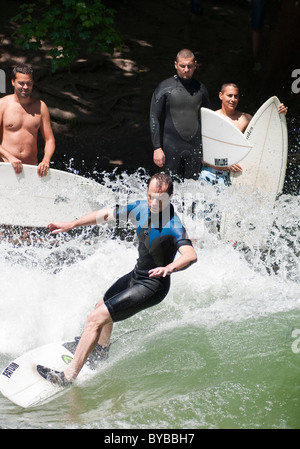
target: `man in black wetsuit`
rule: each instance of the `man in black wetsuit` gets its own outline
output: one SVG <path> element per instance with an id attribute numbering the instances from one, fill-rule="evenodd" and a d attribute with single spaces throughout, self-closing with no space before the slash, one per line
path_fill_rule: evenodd
<path id="1" fill-rule="evenodd" d="M 114 322 L 126 319 L 144 309 L 155 305 L 162 301 L 168 293 L 170 285 L 170 275 L 174 272 L 185 269 L 197 260 L 196 253 L 179 218 L 175 213 L 170 201 L 173 190 L 173 182 L 169 175 L 157 172 L 150 180 L 147 193 L 147 200 L 133 202 L 121 208 L 116 207 L 93 212 L 77 220 L 67 223 L 51 223 L 47 226 L 53 234 L 70 230 L 76 227 L 99 224 L 111 220 L 119 220 L 131 221 L 136 225 L 139 244 L 138 248 L 139 256 L 134 270 L 122 277 L 111 286 L 94 310 L 89 316 L 83 333 L 80 339 L 71 363 L 64 372 L 57 372 L 50 368 L 39 365 L 37 367 L 39 374 L 51 382 L 61 385 L 68 385 L 74 381 L 89 356 L 101 358 L 107 352 L 111 333 Z M 177 250 L 181 255 L 174 261 Z"/>
<path id="2" fill-rule="evenodd" d="M 171 174 L 176 174 L 187 179 L 198 179 L 198 175 L 201 167 L 201 123 L 200 108 L 205 107 L 210 108 L 210 102 L 208 92 L 205 86 L 193 78 L 197 63 L 194 55 L 190 50 L 184 49 L 177 54 L 175 63 L 176 75 L 161 82 L 155 90 L 152 97 L 150 112 L 150 130 L 154 153 L 153 161 L 156 165 L 165 169 Z"/>

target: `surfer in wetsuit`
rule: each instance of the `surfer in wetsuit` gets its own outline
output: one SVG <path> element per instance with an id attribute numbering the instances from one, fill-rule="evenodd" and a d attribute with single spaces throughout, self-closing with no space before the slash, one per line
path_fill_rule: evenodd
<path id="1" fill-rule="evenodd" d="M 224 116 L 243 133 L 246 129 L 252 117 L 250 114 L 236 110 L 239 100 L 239 87 L 234 83 L 224 83 L 219 93 L 219 97 L 222 103 L 221 109 L 215 111 L 219 114 Z M 228 167 L 219 167 L 207 164 L 205 161 L 202 161 L 202 167 L 199 179 L 213 184 L 224 185 L 229 185 L 229 173 L 231 172 L 235 173 L 242 172 L 242 167 L 239 163 Z M 282 102 L 278 107 L 278 113 L 287 114 L 287 108 Z"/>
<path id="2" fill-rule="evenodd" d="M 210 108 L 210 102 L 208 92 L 205 86 L 197 81 L 193 77 L 197 64 L 194 54 L 189 50 L 183 49 L 177 55 L 175 62 L 176 75 L 161 82 L 155 90 L 152 96 L 150 111 L 150 130 L 152 142 L 154 150 L 153 160 L 156 165 L 165 169 L 171 174 L 175 174 L 187 179 L 197 179 L 201 165 L 201 135 L 200 108 L 205 107 Z"/>
<path id="3" fill-rule="evenodd" d="M 116 207 L 93 212 L 77 220 L 67 223 L 49 223 L 48 228 L 54 234 L 70 230 L 76 227 L 98 224 L 112 220 L 133 222 L 137 228 L 138 248 L 139 256 L 134 270 L 122 277 L 109 288 L 94 310 L 89 316 L 83 333 L 80 339 L 72 361 L 65 372 L 58 372 L 46 367 L 38 365 L 37 370 L 45 378 L 53 383 L 68 385 L 75 380 L 85 362 L 91 354 L 100 359 L 108 353 L 110 336 L 114 322 L 126 319 L 146 308 L 156 305 L 164 299 L 170 289 L 170 274 L 185 269 L 198 260 L 196 253 L 179 218 L 175 213 L 170 201 L 173 190 L 173 182 L 169 175 L 158 173 L 150 179 L 147 194 L 147 200 L 134 202 L 123 207 Z M 177 250 L 181 255 L 174 261 Z"/>

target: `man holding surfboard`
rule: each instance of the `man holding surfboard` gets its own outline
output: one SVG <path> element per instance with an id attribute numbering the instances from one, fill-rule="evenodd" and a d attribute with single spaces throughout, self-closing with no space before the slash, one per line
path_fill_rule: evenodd
<path id="1" fill-rule="evenodd" d="M 239 99 L 239 89 L 237 85 L 233 83 L 227 83 L 223 84 L 219 93 L 219 97 L 222 103 L 221 109 L 215 111 L 226 118 L 243 133 L 247 127 L 252 118 L 250 114 L 237 110 Z M 203 162 L 199 179 L 204 180 L 213 184 L 219 184 L 228 185 L 229 181 L 229 172 L 235 173 L 242 172 L 242 167 L 239 163 L 228 167 L 219 167 L 208 164 L 204 161 Z M 286 115 L 287 109 L 282 102 L 278 107 L 278 113 Z"/>
<path id="2" fill-rule="evenodd" d="M 32 67 L 24 64 L 20 64 L 12 70 L 12 84 L 14 88 L 14 93 L 6 96 L 0 100 L 0 162 L 8 162 L 12 164 L 16 174 L 22 173 L 22 164 L 37 165 L 38 161 L 38 152 L 37 141 L 38 131 L 40 130 L 45 141 L 44 156 L 37 168 L 38 175 L 42 177 L 47 175 L 49 168 L 50 161 L 55 149 L 55 141 L 51 127 L 49 111 L 45 103 L 32 95 L 33 85 L 33 72 Z"/>
<path id="3" fill-rule="evenodd" d="M 146 308 L 151 307 L 161 302 L 167 294 L 170 286 L 170 275 L 175 272 L 186 269 L 197 260 L 197 255 L 179 218 L 175 213 L 170 201 L 173 190 L 173 182 L 169 175 L 157 173 L 149 180 L 147 195 L 147 200 L 133 202 L 123 207 L 108 208 L 93 212 L 77 220 L 66 223 L 49 223 L 48 228 L 54 234 L 68 231 L 76 227 L 99 224 L 113 220 L 131 221 L 136 225 L 139 244 L 138 248 L 139 256 L 134 270 L 119 279 L 108 290 L 89 316 L 83 333 L 80 339 L 72 361 L 65 371 L 55 371 L 49 367 L 37 365 L 37 371 L 43 377 L 53 383 L 65 386 L 73 382 L 78 375 L 90 354 L 101 357 L 108 351 L 110 336 L 114 322 L 126 319 Z M 181 255 L 174 261 L 177 250 Z"/>

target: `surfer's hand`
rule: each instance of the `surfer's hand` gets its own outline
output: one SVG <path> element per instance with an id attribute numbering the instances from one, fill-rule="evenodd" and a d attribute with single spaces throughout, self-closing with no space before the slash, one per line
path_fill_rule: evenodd
<path id="1" fill-rule="evenodd" d="M 280 104 L 279 104 L 278 108 L 278 112 L 279 114 L 283 114 L 286 115 L 287 113 L 288 108 L 282 103 Z"/>
<path id="2" fill-rule="evenodd" d="M 171 274 L 172 274 L 173 270 L 167 267 L 157 267 L 148 271 L 149 275 L 149 277 L 165 277 Z"/>
<path id="3" fill-rule="evenodd" d="M 231 166 L 230 165 L 229 170 L 234 173 L 241 172 L 242 172 L 242 168 L 239 164 L 235 164 Z"/>
<path id="4" fill-rule="evenodd" d="M 47 227 L 53 235 L 61 232 L 65 232 L 68 231 L 74 227 L 69 223 L 67 222 L 58 222 L 56 223 L 49 223 L 47 226 Z"/>

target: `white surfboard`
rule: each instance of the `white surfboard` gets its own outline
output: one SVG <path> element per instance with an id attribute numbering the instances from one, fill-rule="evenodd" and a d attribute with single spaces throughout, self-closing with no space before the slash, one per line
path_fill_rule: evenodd
<path id="1" fill-rule="evenodd" d="M 204 162 L 208 164 L 220 167 L 225 167 L 233 165 L 243 160 L 250 151 L 252 147 L 251 142 L 247 140 L 243 133 L 238 129 L 224 117 L 218 113 L 206 108 L 201 108 L 201 122 L 202 136 L 203 158 Z"/>
<path id="2" fill-rule="evenodd" d="M 250 153 L 245 157 L 241 163 L 243 170 L 241 174 L 230 174 L 232 194 L 231 204 L 226 206 L 226 213 L 223 214 L 221 224 L 221 235 L 224 240 L 243 242 L 246 246 L 264 247 L 270 234 L 270 230 L 274 219 L 273 214 L 273 206 L 277 195 L 282 191 L 285 178 L 288 150 L 288 143 L 286 119 L 284 115 L 277 112 L 280 102 L 277 97 L 272 97 L 263 104 L 253 117 L 245 131 L 245 135 L 253 147 Z"/>
<path id="3" fill-rule="evenodd" d="M 276 96 L 272 97 L 263 104 L 252 118 L 245 131 L 245 135 L 247 139 L 252 145 L 253 149 L 243 160 L 242 166 L 243 170 L 242 173 L 230 175 L 232 185 L 247 185 L 258 189 L 263 192 L 269 192 L 275 199 L 276 195 L 282 191 L 284 183 L 286 170 L 288 151 L 288 143 L 286 119 L 284 114 L 278 114 L 278 108 L 280 101 Z"/>
<path id="4" fill-rule="evenodd" d="M 71 361 L 73 357 L 75 342 L 58 342 L 40 347 L 28 352 L 9 363 L 4 369 L 0 375 L 0 390 L 3 395 L 15 404 L 25 408 L 34 406 L 67 389 L 66 388 L 55 386 L 45 379 L 38 373 L 36 368 L 38 364 L 60 371 L 63 371 Z M 78 377 L 78 379 L 91 375 L 96 372 L 92 370 L 86 365 L 84 365 Z"/>
<path id="5" fill-rule="evenodd" d="M 73 174 L 54 169 L 50 169 L 46 177 L 40 178 L 37 173 L 37 166 L 23 165 L 23 170 L 21 174 L 16 175 L 12 165 L 8 163 L 0 163 L 0 225 L 15 225 L 33 227 L 46 227 L 50 221 L 71 221 L 104 206 L 107 200 L 108 190 L 100 184 L 92 180 Z"/>

